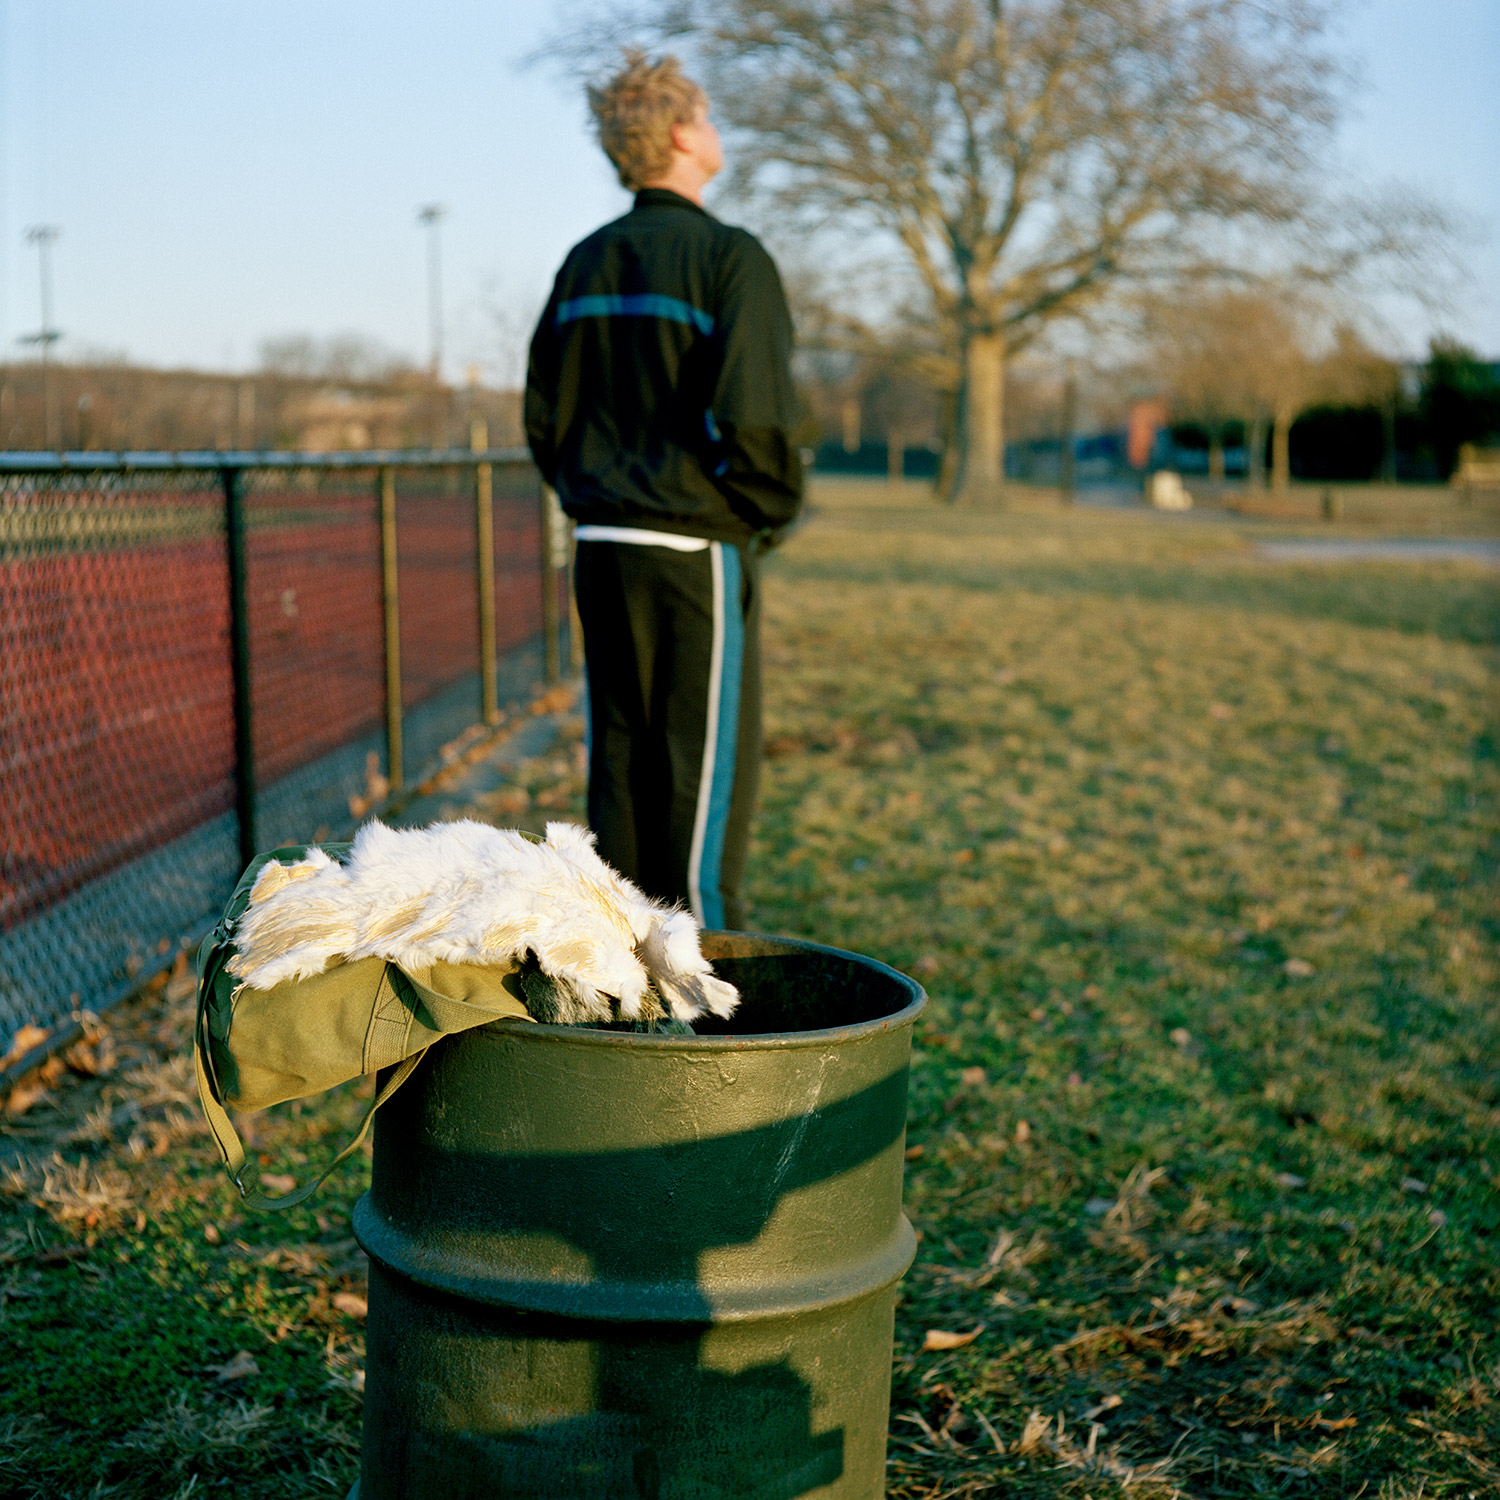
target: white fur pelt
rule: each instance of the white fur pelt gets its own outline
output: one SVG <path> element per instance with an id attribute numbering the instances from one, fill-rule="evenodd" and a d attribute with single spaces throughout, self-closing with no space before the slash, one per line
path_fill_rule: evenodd
<path id="1" fill-rule="evenodd" d="M 705 1010 L 726 1018 L 738 1005 L 738 990 L 714 976 L 700 949 L 698 925 L 689 913 L 652 900 L 598 857 L 590 831 L 568 823 L 549 823 L 545 843 L 532 843 L 519 833 L 465 820 L 400 832 L 373 821 L 361 829 L 343 866 L 315 847 L 297 864 L 269 863 L 261 870 L 234 935 L 239 950 L 228 969 L 252 989 L 268 990 L 283 980 L 321 974 L 333 961 L 380 957 L 419 974 L 435 961 L 503 966 L 530 955 L 562 992 L 560 1021 L 644 1020 L 663 1013 L 658 998 L 678 1021 L 690 1021 Z"/>

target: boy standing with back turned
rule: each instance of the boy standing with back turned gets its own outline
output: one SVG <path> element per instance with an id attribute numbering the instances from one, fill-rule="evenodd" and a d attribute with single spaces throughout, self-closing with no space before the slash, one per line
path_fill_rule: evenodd
<path id="1" fill-rule="evenodd" d="M 675 59 L 628 54 L 622 72 L 588 94 L 603 147 L 636 200 L 631 212 L 587 237 L 566 257 L 532 341 L 525 409 L 528 440 L 539 468 L 577 525 L 576 589 L 585 645 L 591 730 L 589 816 L 601 856 L 653 896 L 684 903 L 707 928 L 744 926 L 741 886 L 758 778 L 761 733 L 756 556 L 792 522 L 801 504 L 802 473 L 792 431 L 797 416 L 790 367 L 792 325 L 776 267 L 753 235 L 720 223 L 701 207 L 702 190 L 723 164 L 703 91 L 682 74 Z"/>

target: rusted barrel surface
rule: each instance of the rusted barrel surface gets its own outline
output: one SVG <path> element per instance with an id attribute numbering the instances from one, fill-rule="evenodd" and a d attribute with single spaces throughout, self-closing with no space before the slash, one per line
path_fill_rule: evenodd
<path id="1" fill-rule="evenodd" d="M 883 1492 L 894 1298 L 916 1242 L 900 1207 L 910 1029 L 925 1000 L 916 983 L 869 959 L 803 942 L 715 933 L 704 948 L 744 996 L 736 1017 L 694 1037 L 643 1036 L 507 1021 L 445 1039 L 377 1118 L 373 1186 L 357 1206 L 354 1227 L 371 1263 L 361 1500 L 516 1496 L 550 1500 L 787 1500 L 800 1496 L 876 1500 Z"/>

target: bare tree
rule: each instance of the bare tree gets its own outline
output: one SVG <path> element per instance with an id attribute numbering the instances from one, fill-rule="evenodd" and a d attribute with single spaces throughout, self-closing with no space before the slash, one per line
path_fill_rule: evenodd
<path id="1" fill-rule="evenodd" d="M 1225 476 L 1224 447 L 1226 429 L 1237 420 L 1245 422 L 1248 452 L 1251 447 L 1250 435 L 1260 408 L 1247 376 L 1248 363 L 1259 347 L 1260 309 L 1256 300 L 1237 292 L 1220 289 L 1209 293 L 1174 295 L 1154 300 L 1145 315 L 1152 367 L 1170 389 L 1174 417 L 1201 424 L 1209 439 L 1209 478 L 1221 481 Z"/>
<path id="2" fill-rule="evenodd" d="M 1241 374 L 1251 398 L 1251 426 L 1258 446 L 1264 422 L 1269 421 L 1271 442 L 1271 483 L 1274 490 L 1282 493 L 1290 487 L 1289 439 L 1291 426 L 1302 412 L 1323 397 L 1327 375 L 1324 364 L 1312 347 L 1306 326 L 1300 321 L 1295 298 L 1247 294 L 1243 303 L 1256 332 L 1244 350 L 1246 362 Z"/>
<path id="3" fill-rule="evenodd" d="M 343 381 L 364 382 L 388 380 L 415 368 L 409 359 L 368 336 L 353 332 L 343 332 L 321 339 L 305 334 L 290 334 L 262 340 L 258 350 L 260 369 L 267 374 Z"/>
<path id="4" fill-rule="evenodd" d="M 1306 204 L 1301 181 L 1334 114 L 1335 71 L 1321 44 L 1329 7 L 1318 0 L 660 0 L 654 11 L 633 13 L 656 39 L 685 38 L 697 54 L 720 116 L 734 132 L 735 188 L 758 192 L 799 225 L 830 229 L 848 242 L 873 230 L 896 250 L 925 302 L 952 400 L 954 449 L 948 490 L 995 490 L 1003 479 L 1005 362 L 1057 319 L 1084 314 L 1123 279 L 1157 277 L 1226 256 L 1235 227 L 1293 225 Z"/>
<path id="5" fill-rule="evenodd" d="M 1299 415 L 1319 404 L 1387 406 L 1397 375 L 1395 364 L 1381 355 L 1311 287 L 1278 280 L 1182 295 L 1160 304 L 1149 319 L 1158 369 L 1170 384 L 1176 411 L 1204 425 L 1210 436 L 1210 475 L 1222 477 L 1222 429 L 1237 418 L 1245 423 L 1253 484 L 1259 482 L 1259 459 L 1269 427 L 1272 488 L 1284 492 L 1290 485 L 1290 431 Z"/>

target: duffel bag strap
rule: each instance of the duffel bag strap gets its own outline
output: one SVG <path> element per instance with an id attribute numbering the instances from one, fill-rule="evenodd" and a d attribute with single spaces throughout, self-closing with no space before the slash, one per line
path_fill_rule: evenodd
<path id="1" fill-rule="evenodd" d="M 227 1169 L 246 1206 L 256 1210 L 280 1210 L 298 1205 L 311 1196 L 335 1169 L 357 1149 L 366 1137 L 376 1112 L 409 1077 L 428 1049 L 424 1048 L 402 1060 L 396 1067 L 369 1107 L 356 1134 L 315 1179 L 280 1197 L 268 1197 L 258 1186 L 259 1166 L 248 1158 L 228 1113 L 216 1098 L 205 1067 L 203 1038 L 195 1037 L 194 1057 L 200 1103 Z"/>

